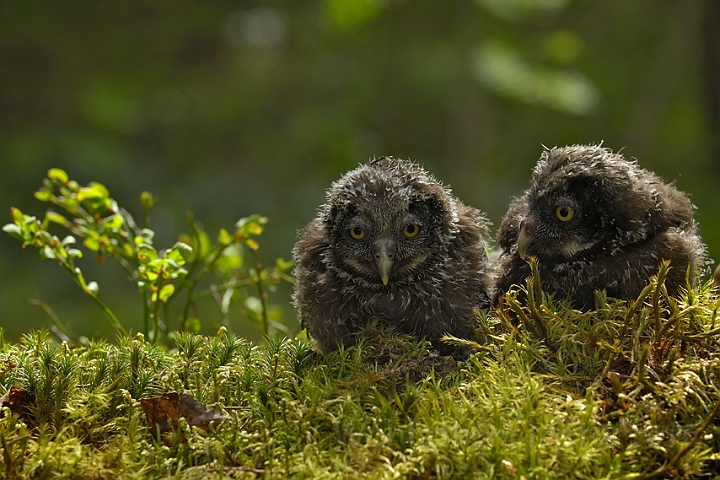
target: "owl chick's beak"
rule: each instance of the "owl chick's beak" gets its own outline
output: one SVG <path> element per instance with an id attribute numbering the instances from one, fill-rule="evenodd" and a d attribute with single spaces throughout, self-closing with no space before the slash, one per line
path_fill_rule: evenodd
<path id="1" fill-rule="evenodd" d="M 394 261 L 396 250 L 395 242 L 391 239 L 386 238 L 382 238 L 376 240 L 373 244 L 373 251 L 376 269 L 382 280 L 383 284 L 387 286 Z"/>
<path id="2" fill-rule="evenodd" d="M 517 251 L 519 255 L 523 260 L 526 258 L 527 252 L 534 240 L 535 230 L 537 222 L 534 216 L 528 216 L 520 223 L 520 230 L 517 241 Z"/>

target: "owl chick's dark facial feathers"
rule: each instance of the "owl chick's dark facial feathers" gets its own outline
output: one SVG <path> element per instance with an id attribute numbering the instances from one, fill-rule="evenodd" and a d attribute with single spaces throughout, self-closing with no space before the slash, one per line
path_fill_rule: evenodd
<path id="1" fill-rule="evenodd" d="M 471 339 L 474 335 L 472 309 L 487 300 L 485 281 L 486 258 L 482 236 L 486 231 L 485 221 L 478 211 L 462 204 L 450 192 L 419 166 L 409 162 L 383 157 L 349 172 L 332 186 L 318 216 L 302 233 L 294 251 L 296 262 L 296 290 L 294 298 L 301 322 L 324 351 L 333 350 L 340 342 L 351 343 L 353 333 L 373 319 L 393 325 L 400 331 L 435 341 L 446 332 Z"/>
<path id="2" fill-rule="evenodd" d="M 331 189 L 327 203 L 322 214 L 322 219 L 330 240 L 330 247 L 335 250 L 338 262 L 344 266 L 342 273 L 367 283 L 365 288 L 377 288 L 381 285 L 386 286 L 392 278 L 393 284 L 414 281 L 425 262 L 432 262 L 434 256 L 443 254 L 436 248 L 438 241 L 446 241 L 453 232 L 452 213 L 455 209 L 444 188 L 424 175 L 420 176 L 405 164 L 395 162 L 384 165 L 381 159 L 378 168 L 357 169 L 349 173 Z"/>
<path id="3" fill-rule="evenodd" d="M 541 278 L 547 290 L 569 298 L 576 307 L 587 309 L 594 305 L 594 290 L 605 289 L 610 296 L 628 299 L 636 297 L 663 259 L 669 259 L 673 268 L 667 286 L 675 292 L 685 284 L 685 273 L 688 266 L 703 265 L 704 247 L 696 234 L 693 219 L 693 207 L 687 196 L 652 173 L 600 146 L 573 146 L 546 150 L 534 170 L 530 188 L 519 198 L 513 201 L 500 227 L 498 241 L 504 253 L 497 267 L 496 299 L 513 284 L 522 283 L 530 272 L 524 258 L 530 255 L 537 256 L 541 270 Z"/>

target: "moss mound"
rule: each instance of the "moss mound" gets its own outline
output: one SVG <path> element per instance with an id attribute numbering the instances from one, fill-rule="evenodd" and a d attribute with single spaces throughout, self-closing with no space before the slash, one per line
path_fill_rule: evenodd
<path id="1" fill-rule="evenodd" d="M 658 478 L 706 476 L 720 469 L 720 423 L 715 419 L 720 401 L 720 353 L 717 342 L 717 292 L 708 285 L 689 291 L 680 300 L 666 296 L 662 269 L 637 301 L 617 302 L 598 295 L 596 311 L 582 313 L 543 295 L 532 280 L 526 288 L 510 292 L 501 308 L 478 316 L 483 345 L 448 339 L 475 352 L 464 362 L 437 355 L 429 346 L 373 325 L 363 332 L 360 345 L 323 356 L 314 353 L 307 338 L 271 339 L 259 347 L 221 330 L 216 337 L 176 334 L 171 350 L 152 345 L 141 336 L 121 336 L 115 342 L 95 341 L 76 347 L 53 341 L 46 332 L 30 332 L 17 344 L 2 343 L 0 381 L 6 394 L 0 428 L 0 474 L 8 478 L 256 478 Z M 139 400 L 169 392 L 185 393 L 228 418 L 203 430 L 181 416 L 174 430 L 158 436 Z"/>

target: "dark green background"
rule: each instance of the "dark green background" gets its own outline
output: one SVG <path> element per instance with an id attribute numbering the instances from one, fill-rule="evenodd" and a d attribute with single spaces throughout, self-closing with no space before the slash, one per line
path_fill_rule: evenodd
<path id="1" fill-rule="evenodd" d="M 608 0 L 603 2 L 558 0 L 366 0 L 202 2 L 152 0 L 141 2 L 0 2 L 0 208 L 20 207 L 26 213 L 42 214 L 46 207 L 31 197 L 49 167 L 60 167 L 82 184 L 95 180 L 105 184 L 122 206 L 139 216 L 138 194 L 147 189 L 161 199 L 152 216 L 158 246 L 170 246 L 183 230 L 185 212 L 191 209 L 211 234 L 254 212 L 271 218 L 265 234 L 260 238 L 262 258 L 288 257 L 297 233 L 314 215 L 328 185 L 346 171 L 374 156 L 389 155 L 417 160 L 451 186 L 461 199 L 485 211 L 497 227 L 511 197 L 522 192 L 543 146 L 599 142 L 639 161 L 693 196 L 701 233 L 712 254 L 720 250 L 718 186 L 720 174 L 720 7 L 717 1 Z M 52 322 L 26 299 L 43 297 L 79 335 L 111 334 L 101 314 L 56 264 L 37 261 L 37 255 L 3 233 L 0 237 L 0 324 L 13 339 L 31 327 L 50 326 Z M 135 288 L 110 261 L 98 268 L 89 254 L 81 265 L 126 326 L 139 328 L 141 307 Z M 296 327 L 287 287 L 271 299 L 286 307 L 286 324 Z M 238 318 L 237 331 L 251 332 Z"/>

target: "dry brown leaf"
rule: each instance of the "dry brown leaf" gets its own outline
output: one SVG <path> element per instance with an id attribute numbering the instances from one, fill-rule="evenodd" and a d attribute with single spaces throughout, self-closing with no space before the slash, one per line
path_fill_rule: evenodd
<path id="1" fill-rule="evenodd" d="M 218 413 L 199 402 L 192 395 L 169 392 L 156 397 L 141 399 L 140 403 L 154 432 L 159 428 L 161 434 L 177 430 L 179 418 L 185 418 L 190 426 L 194 426 L 206 431 L 230 418 Z"/>
<path id="2" fill-rule="evenodd" d="M 33 403 L 33 399 L 31 395 L 20 387 L 12 386 L 0 399 L 0 418 L 4 417 L 3 407 L 8 407 L 12 413 L 20 416 L 24 420 L 28 420 L 30 417 L 29 408 Z"/>

